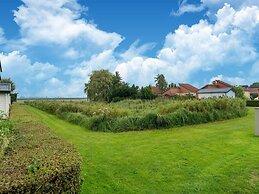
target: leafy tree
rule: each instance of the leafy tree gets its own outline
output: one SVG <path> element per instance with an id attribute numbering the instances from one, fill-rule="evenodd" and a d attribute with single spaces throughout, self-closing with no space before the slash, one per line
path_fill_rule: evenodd
<path id="1" fill-rule="evenodd" d="M 1 83 L 10 83 L 11 85 L 11 91 L 13 92 L 16 88 L 15 83 L 10 79 L 12 78 L 3 78 L 5 79 L 1 79 L 0 82 Z"/>
<path id="2" fill-rule="evenodd" d="M 256 82 L 251 85 L 250 86 L 250 87 L 255 88 L 259 88 L 259 82 Z"/>
<path id="3" fill-rule="evenodd" d="M 114 76 L 113 74 L 113 80 L 112 80 L 114 88 L 116 86 L 118 86 L 122 84 L 122 79 L 118 71 L 116 71 Z"/>
<path id="4" fill-rule="evenodd" d="M 108 101 L 108 96 L 109 98 L 110 91 L 113 85 L 113 83 L 114 75 L 107 70 L 101 70 L 97 71 L 93 71 L 91 75 L 90 74 L 89 82 L 85 84 L 85 92 L 87 95 L 88 99 L 95 101 Z"/>
<path id="5" fill-rule="evenodd" d="M 168 84 L 167 83 L 164 75 L 162 74 L 158 74 L 155 78 L 156 87 L 157 87 L 161 90 L 163 91 L 167 89 Z"/>
<path id="6" fill-rule="evenodd" d="M 139 98 L 141 99 L 145 99 L 150 100 L 156 98 L 156 94 L 155 96 L 152 91 L 150 86 L 146 86 L 148 87 L 142 87 L 139 94 Z"/>
<path id="7" fill-rule="evenodd" d="M 133 99 L 137 98 L 138 91 L 138 87 L 134 86 L 134 84 L 131 88 L 128 84 L 124 83 L 116 87 L 113 87 L 110 94 L 109 99 L 110 103 L 111 101 L 115 102 L 126 99 Z"/>
<path id="8" fill-rule="evenodd" d="M 244 91 L 244 89 L 240 86 L 235 86 L 233 89 L 237 98 L 245 98 Z"/>

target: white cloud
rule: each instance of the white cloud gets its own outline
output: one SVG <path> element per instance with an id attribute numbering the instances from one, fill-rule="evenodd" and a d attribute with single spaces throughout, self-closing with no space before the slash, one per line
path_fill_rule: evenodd
<path id="1" fill-rule="evenodd" d="M 219 74 L 221 75 L 217 75 L 217 76 L 211 78 L 210 83 L 211 83 L 216 80 L 221 80 L 233 85 L 244 85 L 248 83 L 248 80 L 241 77 L 230 77 L 226 76 Z"/>
<path id="2" fill-rule="evenodd" d="M 59 70 L 58 68 L 51 64 L 47 63 L 38 63 L 40 62 L 32 63 L 30 60 L 27 56 L 22 54 L 18 51 L 13 51 L 13 52 L 5 54 L 6 53 L 0 53 L 0 57 L 2 62 L 3 72 L 3 77 L 11 77 L 15 82 L 17 86 L 19 92 L 26 96 L 34 95 L 32 89 L 36 86 L 34 85 L 39 84 L 44 81 L 49 79 L 55 75 Z M 31 89 L 31 93 L 28 93 L 29 89 L 30 87 Z"/>
<path id="3" fill-rule="evenodd" d="M 215 24 L 210 24 L 205 20 L 201 20 L 199 23 L 189 27 L 185 25 L 181 25 L 174 33 L 169 33 L 166 38 L 164 48 L 159 51 L 157 58 L 152 58 L 136 57 L 129 61 L 119 64 L 116 69 L 120 71 L 127 81 L 134 83 L 150 84 L 153 78 L 157 73 L 164 73 L 169 81 L 180 82 L 190 80 L 192 75 L 198 72 L 205 71 L 210 71 L 218 69 L 244 66 L 256 62 L 259 56 L 258 52 L 254 46 L 254 38 L 259 35 L 255 30 L 259 27 L 258 19 L 259 7 L 250 7 L 244 8 L 239 11 L 234 10 L 232 7 L 227 4 L 219 10 L 216 16 L 217 18 Z M 249 31 L 245 30 L 250 27 Z M 250 18 L 246 16 L 250 14 Z"/>
<path id="4" fill-rule="evenodd" d="M 188 5 L 187 0 L 182 0 L 184 1 L 179 1 L 179 9 L 176 11 L 173 10 L 170 15 L 175 16 L 180 16 L 186 13 L 200 12 L 201 11 L 205 9 L 205 6 L 203 4 L 197 5 L 193 4 L 189 4 Z"/>
<path id="5" fill-rule="evenodd" d="M 120 58 L 121 56 L 123 60 L 130 60 L 135 57 L 140 56 L 144 54 L 149 50 L 152 50 L 155 46 L 155 44 L 153 43 L 149 43 L 143 44 L 139 46 L 139 42 L 138 40 L 136 41 L 130 46 L 128 50 L 120 54 Z"/>
<path id="6" fill-rule="evenodd" d="M 67 46 L 70 44 L 78 44 L 90 47 L 90 46 L 99 48 L 100 50 L 112 49 L 116 48 L 122 40 L 122 38 L 119 34 L 115 33 L 110 33 L 100 30 L 94 25 L 89 23 L 85 20 L 81 18 L 81 13 L 84 8 L 79 5 L 76 0 L 58 0 L 54 1 L 50 0 L 23 0 L 24 4 L 19 7 L 17 11 L 14 11 L 15 21 L 19 26 L 20 28 L 22 38 L 22 42 L 27 45 L 52 44 Z"/>

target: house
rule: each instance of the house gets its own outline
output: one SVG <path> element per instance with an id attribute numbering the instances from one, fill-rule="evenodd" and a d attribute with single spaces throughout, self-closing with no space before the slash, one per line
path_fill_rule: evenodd
<path id="1" fill-rule="evenodd" d="M 189 84 L 184 83 L 180 83 L 182 84 L 179 84 L 179 86 L 172 88 L 169 89 L 164 92 L 163 93 L 162 95 L 166 97 L 170 97 L 178 95 L 180 96 L 187 95 L 191 95 L 195 96 L 197 91 L 199 90 L 195 87 Z"/>
<path id="2" fill-rule="evenodd" d="M 0 106 L 1 116 L 5 119 L 9 117 L 9 113 L 11 102 L 11 84 L 9 83 L 0 83 Z M 2 72 L 1 61 L 0 62 L 0 72 Z M 1 80 L 1 75 L 0 78 Z"/>
<path id="3" fill-rule="evenodd" d="M 258 99 L 259 93 L 259 88 L 255 88 L 247 86 L 241 86 L 244 90 L 244 94 L 246 98 L 250 99 L 252 96 L 256 97 L 256 95 Z"/>
<path id="4" fill-rule="evenodd" d="M 235 98 L 235 93 L 233 90 L 233 86 L 225 82 L 218 80 L 216 80 L 211 84 L 206 85 L 199 90 L 197 92 L 197 97 L 198 99 L 211 98 Z"/>
<path id="5" fill-rule="evenodd" d="M 158 87 L 152 86 L 151 85 L 151 90 L 153 94 L 157 95 L 161 95 L 163 93 Z"/>

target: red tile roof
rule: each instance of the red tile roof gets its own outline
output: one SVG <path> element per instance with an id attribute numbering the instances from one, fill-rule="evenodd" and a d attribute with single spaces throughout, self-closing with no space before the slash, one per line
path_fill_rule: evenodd
<path id="1" fill-rule="evenodd" d="M 198 90 L 199 89 L 189 84 L 179 84 L 179 86 L 184 88 L 190 92 L 192 93 L 196 93 Z"/>
<path id="2" fill-rule="evenodd" d="M 213 84 L 210 84 L 206 85 L 200 89 L 211 89 L 216 88 L 214 89 L 221 88 L 232 88 L 233 86 L 225 82 L 219 80 L 215 80 L 214 82 L 213 80 Z"/>

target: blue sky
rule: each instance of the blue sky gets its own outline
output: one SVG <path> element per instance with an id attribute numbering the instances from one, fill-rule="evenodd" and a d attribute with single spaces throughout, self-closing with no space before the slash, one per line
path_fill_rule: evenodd
<path id="1" fill-rule="evenodd" d="M 18 95 L 25 97 L 82 97 L 84 83 L 88 81 L 88 76 L 92 70 L 103 69 L 108 69 L 113 72 L 118 70 L 125 81 L 131 84 L 146 85 L 153 84 L 154 76 L 159 73 L 163 73 L 169 82 L 179 83 L 187 82 L 199 87 L 215 79 L 221 79 L 233 84 L 250 84 L 259 80 L 259 0 L 198 0 L 194 1 L 182 0 L 77 0 L 14 0 L 8 1 L 0 0 L 0 57 L 3 68 L 3 77 L 10 77 L 16 82 Z"/>

